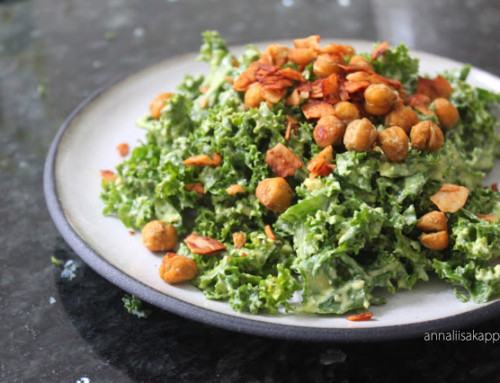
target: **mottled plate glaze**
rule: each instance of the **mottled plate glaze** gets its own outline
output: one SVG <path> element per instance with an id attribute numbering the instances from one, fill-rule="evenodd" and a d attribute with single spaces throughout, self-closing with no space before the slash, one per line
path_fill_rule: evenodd
<path id="1" fill-rule="evenodd" d="M 146 133 L 135 126 L 136 119 L 146 113 L 151 99 L 160 92 L 174 90 L 185 74 L 205 73 L 208 69 L 205 63 L 197 62 L 195 53 L 163 61 L 132 74 L 98 90 L 78 107 L 63 124 L 53 142 L 46 160 L 44 182 L 47 205 L 57 227 L 66 241 L 87 264 L 112 283 L 154 305 L 194 320 L 235 331 L 281 338 L 322 341 L 370 341 L 421 336 L 426 332 L 459 328 L 500 314 L 500 301 L 480 305 L 471 302 L 463 303 L 456 298 L 450 286 L 438 280 L 418 284 L 414 290 L 390 295 L 386 305 L 371 308 L 375 319 L 363 322 L 349 322 L 344 316 L 291 314 L 285 315 L 251 315 L 235 312 L 226 303 L 207 300 L 199 290 L 187 284 L 171 286 L 163 282 L 157 274 L 161 257 L 146 250 L 141 243 L 140 234 L 132 236 L 118 219 L 102 216 L 103 204 L 99 197 L 101 180 L 99 170 L 113 169 L 121 160 L 115 147 L 124 141 L 133 147 Z M 431 74 L 458 67 L 464 64 L 444 58 L 420 52 L 412 53 L 421 60 L 420 72 Z M 474 68 L 468 80 L 476 86 L 500 91 L 500 78 Z M 372 43 L 362 41 L 334 40 L 339 43 L 353 45 L 358 52 L 371 52 Z M 485 183 L 500 181 L 500 166 L 496 167 Z M 232 50 L 237 53 L 242 51 L 243 47 L 237 47 Z M 265 47 L 268 43 L 261 43 L 259 47 Z"/>

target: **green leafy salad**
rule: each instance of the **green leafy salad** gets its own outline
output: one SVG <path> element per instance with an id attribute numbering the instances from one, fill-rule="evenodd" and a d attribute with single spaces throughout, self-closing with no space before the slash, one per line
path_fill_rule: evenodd
<path id="1" fill-rule="evenodd" d="M 385 302 L 384 291 L 409 290 L 434 275 L 453 286 L 458 298 L 483 303 L 500 296 L 500 194 L 494 185 L 483 187 L 481 182 L 500 154 L 497 121 L 490 109 L 500 101 L 500 95 L 467 84 L 469 67 L 448 71 L 432 79 L 418 73 L 419 60 L 411 57 L 404 45 L 389 48 L 386 42 L 375 46 L 373 52 L 357 53 L 350 46 L 331 44 L 321 47 L 319 35 L 293 41 L 293 48 L 272 44 L 263 52 L 250 45 L 239 58 L 233 55 L 217 32 L 206 31 L 199 58 L 211 67 L 205 76 L 185 76 L 176 93 L 163 93 L 152 102 L 151 113 L 138 119 L 137 125 L 148 133 L 110 177 L 103 178 L 101 196 L 105 206 L 103 214 L 118 217 L 127 228 L 141 231 L 146 248 L 163 253 L 160 275 L 168 284 L 189 281 L 201 290 L 208 299 L 226 301 L 235 310 L 253 313 L 294 311 L 327 314 L 356 313 Z M 158 225 L 154 229 L 145 228 L 152 222 Z"/>

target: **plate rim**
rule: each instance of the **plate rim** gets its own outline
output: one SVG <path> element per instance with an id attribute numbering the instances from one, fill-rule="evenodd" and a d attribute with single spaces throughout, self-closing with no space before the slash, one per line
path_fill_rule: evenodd
<path id="1" fill-rule="evenodd" d="M 101 276 L 119 288 L 155 306 L 181 316 L 201 323 L 236 332 L 281 339 L 322 342 L 373 342 L 413 338 L 432 332 L 447 331 L 472 325 L 500 315 L 500 301 L 488 303 L 483 307 L 462 313 L 437 319 L 399 325 L 393 325 L 368 328 L 318 328 L 266 322 L 233 316 L 188 303 L 162 293 L 128 275 L 108 262 L 83 239 L 73 228 L 69 219 L 65 214 L 57 192 L 57 187 L 55 174 L 59 145 L 75 119 L 92 103 L 98 101 L 99 97 L 115 86 L 140 72 L 153 69 L 156 65 L 163 65 L 196 55 L 195 51 L 147 63 L 139 68 L 116 77 L 93 92 L 76 107 L 65 120 L 58 130 L 49 148 L 45 161 L 43 175 L 43 187 L 47 209 L 57 229 L 67 243 L 82 260 Z M 411 53 L 452 61 L 457 64 L 466 65 L 458 61 L 430 53 L 409 49 Z M 328 38 L 328 40 L 363 43 L 372 43 L 366 40 Z M 496 78 L 500 77 L 471 65 L 474 70 Z M 267 44 L 275 39 L 253 43 L 253 45 Z M 249 44 L 230 46 L 230 49 L 243 48 Z"/>

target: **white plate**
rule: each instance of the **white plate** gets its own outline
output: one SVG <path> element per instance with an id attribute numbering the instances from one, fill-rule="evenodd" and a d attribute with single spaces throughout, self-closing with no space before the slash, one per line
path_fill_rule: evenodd
<path id="1" fill-rule="evenodd" d="M 291 314 L 285 315 L 252 315 L 235 312 L 226 303 L 207 300 L 201 291 L 190 285 L 172 286 L 165 283 L 157 276 L 161 257 L 146 250 L 142 245 L 140 235 L 131 236 L 119 219 L 102 216 L 103 203 L 100 199 L 101 184 L 100 169 L 113 169 L 121 160 L 115 148 L 124 141 L 133 147 L 146 133 L 135 126 L 136 119 L 145 114 L 152 97 L 161 92 L 175 90 L 185 74 L 207 73 L 207 64 L 195 61 L 196 54 L 192 54 L 161 62 L 138 72 L 98 91 L 75 110 L 58 132 L 47 158 L 44 183 L 47 203 L 55 224 L 65 239 L 82 259 L 111 282 L 153 304 L 189 318 L 232 330 L 285 338 L 315 340 L 372 340 L 415 336 L 428 331 L 461 327 L 500 313 L 500 301 L 480 305 L 471 302 L 463 303 L 455 297 L 451 286 L 437 280 L 418 284 L 413 291 L 403 291 L 389 296 L 387 305 L 369 308 L 375 314 L 373 320 L 362 322 L 349 322 L 344 316 Z M 411 53 L 420 59 L 420 72 L 432 74 L 464 65 L 445 58 L 418 52 Z M 500 78 L 473 68 L 468 81 L 479 87 L 500 91 Z M 371 52 L 372 43 L 360 41 L 334 40 L 339 43 L 353 45 L 358 52 Z M 490 183 L 500 180 L 500 166 L 484 181 Z M 237 53 L 242 51 L 243 47 L 237 47 L 232 50 Z M 261 48 L 268 44 L 256 44 Z"/>

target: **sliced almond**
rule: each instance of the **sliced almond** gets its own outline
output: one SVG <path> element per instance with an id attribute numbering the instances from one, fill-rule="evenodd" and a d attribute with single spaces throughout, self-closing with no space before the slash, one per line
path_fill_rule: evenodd
<path id="1" fill-rule="evenodd" d="M 485 220 L 491 223 L 499 221 L 499 219 L 496 215 L 490 214 L 477 214 L 477 217 L 481 219 Z"/>
<path id="2" fill-rule="evenodd" d="M 435 194 L 430 197 L 430 200 L 438 207 L 440 211 L 448 213 L 454 213 L 461 209 L 465 204 L 467 200 L 469 194 L 469 190 L 465 187 L 453 184 L 443 183 L 440 190 Z"/>
<path id="3" fill-rule="evenodd" d="M 199 236 L 194 233 L 192 233 L 184 239 L 184 241 L 191 251 L 196 254 L 205 255 L 211 255 L 215 253 L 226 249 L 226 246 L 222 243 L 212 238 Z"/>
<path id="4" fill-rule="evenodd" d="M 232 234 L 233 238 L 234 248 L 236 249 L 240 249 L 245 245 L 246 241 L 246 237 L 244 233 L 238 232 L 236 232 Z"/>

